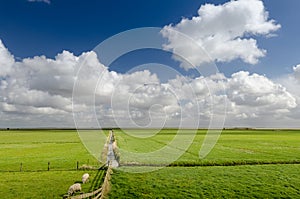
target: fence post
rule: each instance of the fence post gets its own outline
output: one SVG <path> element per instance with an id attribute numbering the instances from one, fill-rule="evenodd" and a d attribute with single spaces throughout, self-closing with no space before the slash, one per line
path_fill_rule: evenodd
<path id="1" fill-rule="evenodd" d="M 79 167 L 79 161 L 77 161 L 77 165 L 76 168 L 78 171 Z"/>
<path id="2" fill-rule="evenodd" d="M 50 162 L 48 162 L 48 172 L 50 169 Z"/>
<path id="3" fill-rule="evenodd" d="M 22 172 L 22 169 L 23 165 L 24 164 L 20 163 L 20 172 Z"/>

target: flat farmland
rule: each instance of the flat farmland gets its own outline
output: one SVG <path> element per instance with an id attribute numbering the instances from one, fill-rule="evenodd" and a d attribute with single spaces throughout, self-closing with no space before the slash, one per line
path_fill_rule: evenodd
<path id="1" fill-rule="evenodd" d="M 120 153 L 121 167 L 112 173 L 110 198 L 242 198 L 274 198 L 278 197 L 289 198 L 294 198 L 300 195 L 300 132 L 296 130 L 224 130 L 212 151 L 203 159 L 199 159 L 199 152 L 207 131 L 203 130 L 196 131 L 185 130 L 178 134 L 176 129 L 166 129 L 153 133 L 153 130 L 133 130 L 127 129 L 126 132 L 116 129 L 115 134 Z M 0 194 L 6 198 L 61 198 L 71 184 L 80 180 L 82 175 L 85 171 L 75 169 L 79 161 L 79 165 L 88 164 L 96 167 L 101 164 L 85 148 L 75 130 L 18 130 L 8 131 L 2 130 L 0 134 Z M 176 137 L 183 143 L 192 143 L 185 148 L 180 144 L 173 146 L 181 154 L 175 162 L 168 163 L 169 166 L 152 172 L 138 173 L 123 172 L 122 168 L 129 167 L 133 170 L 143 167 L 153 167 L 160 166 L 166 163 L 163 159 L 156 159 L 146 158 L 141 161 L 137 161 L 132 157 L 126 158 L 121 150 L 147 154 L 169 145 Z M 97 181 L 97 171 L 89 171 L 92 181 Z M 91 190 L 92 182 L 83 186 L 84 193 Z M 50 171 L 46 170 L 50 161 Z M 22 162 L 22 172 L 19 170 Z"/>
<path id="2" fill-rule="evenodd" d="M 0 187 L 0 195 L 4 198 L 21 198 L 19 199 L 28 198 L 55 198 L 60 199 L 67 193 L 69 186 L 75 183 L 80 182 L 83 174 L 87 172 L 90 174 L 90 182 L 82 185 L 82 192 L 89 192 L 93 187 L 93 181 L 97 179 L 98 175 L 97 174 L 98 171 L 88 171 L 42 171 L 34 172 L 36 171 L 26 172 L 1 172 Z"/>
<path id="3" fill-rule="evenodd" d="M 0 171 L 20 171 L 20 165 L 22 162 L 22 171 L 29 171 L 46 170 L 48 166 L 48 162 L 50 162 L 50 167 L 55 170 L 76 169 L 78 160 L 79 165 L 86 164 L 96 165 L 98 164 L 94 157 L 88 153 L 77 134 L 76 130 L 14 130 L 10 131 L 0 131 Z"/>
<path id="4" fill-rule="evenodd" d="M 300 165 L 291 165 L 255 165 L 233 166 L 218 166 L 196 167 L 168 167 L 149 173 L 128 173 L 119 171 L 115 171 L 112 177 L 112 188 L 110 192 L 110 198 L 187 198 L 298 198 L 300 194 L 300 179 L 299 175 Z"/>
<path id="5" fill-rule="evenodd" d="M 189 134 L 194 134 L 194 130 L 186 130 L 179 135 L 177 134 L 177 130 L 169 130 L 165 129 L 152 136 L 146 136 L 152 134 L 152 130 L 145 130 L 141 132 L 146 138 L 137 137 L 138 133 L 134 134 L 127 134 L 116 130 L 115 134 L 120 148 L 130 152 L 139 153 L 146 153 L 160 149 L 169 144 L 175 136 L 179 136 L 180 142 L 189 142 L 189 139 L 193 138 L 191 145 L 186 148 L 182 148 L 179 144 L 176 148 L 183 155 L 173 164 L 184 164 L 193 163 L 201 165 L 212 165 L 216 164 L 218 165 L 240 163 L 240 164 L 273 163 L 285 163 L 300 162 L 300 131 L 296 130 L 224 130 L 219 138 L 212 151 L 203 159 L 199 159 L 199 152 L 205 136 L 206 134 L 206 130 L 198 130 L 194 137 Z M 121 162 L 126 163 L 135 160 L 126 160 L 121 158 Z M 139 162 L 142 163 L 153 163 L 150 159 L 146 159 L 145 162 Z M 155 162 L 158 164 L 164 162 Z"/>
<path id="6" fill-rule="evenodd" d="M 77 170 L 77 161 L 79 167 L 86 164 L 99 168 L 100 163 L 89 153 L 81 142 L 76 130 L 11 130 L 9 131 L 0 131 L 0 195 L 4 198 L 60 198 L 67 193 L 69 186 L 76 182 L 81 181 L 81 176 L 86 172 L 90 173 L 91 178 L 89 183 L 82 186 L 84 192 L 90 191 L 93 187 L 93 179 L 100 178 L 97 170 L 82 171 L 84 170 Z M 50 162 L 50 171 L 48 171 L 48 162 Z"/>
<path id="7" fill-rule="evenodd" d="M 223 198 L 297 198 L 300 194 L 300 177 L 299 173 L 300 165 L 300 132 L 295 130 L 224 130 L 215 146 L 208 156 L 203 159 L 199 159 L 199 152 L 206 133 L 206 130 L 198 130 L 191 145 L 186 149 L 178 147 L 180 150 L 184 150 L 182 156 L 177 160 L 168 166 L 158 170 L 146 173 L 131 173 L 120 170 L 116 170 L 112 178 L 112 189 L 110 193 L 110 198 Z M 147 139 L 137 137 L 134 133 L 130 135 L 124 133 L 120 131 L 115 131 L 119 147 L 135 153 L 141 152 L 147 153 L 153 150 L 157 150 L 169 144 L 173 140 L 177 134 L 177 130 L 164 130 L 152 136 L 152 131 L 145 131 L 144 135 Z M 135 168 L 144 167 L 148 164 L 164 164 L 164 161 L 145 159 L 145 161 L 135 163 Z M 121 154 L 121 163 L 127 164 L 134 159 L 123 159 Z M 189 136 L 182 134 L 181 140 L 185 141 Z M 186 130 L 187 135 L 190 131 Z"/>

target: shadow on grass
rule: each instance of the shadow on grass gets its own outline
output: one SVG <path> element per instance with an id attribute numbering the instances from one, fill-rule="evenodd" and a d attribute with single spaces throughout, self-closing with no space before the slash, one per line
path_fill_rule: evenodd
<path id="1" fill-rule="evenodd" d="M 91 192 L 99 188 L 100 188 L 100 187 L 102 184 L 103 183 L 106 172 L 106 170 L 107 168 L 103 166 L 99 168 L 97 172 L 95 178 L 94 176 L 92 183 L 91 181 L 91 185 L 89 189 L 89 192 Z"/>

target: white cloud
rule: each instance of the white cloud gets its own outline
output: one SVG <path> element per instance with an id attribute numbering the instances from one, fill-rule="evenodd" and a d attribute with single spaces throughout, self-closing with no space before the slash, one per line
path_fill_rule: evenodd
<path id="1" fill-rule="evenodd" d="M 243 71 L 235 73 L 229 78 L 227 78 L 223 75 L 219 74 L 208 77 L 201 77 L 188 81 L 184 81 L 179 78 L 170 81 L 169 84 L 181 91 L 180 99 L 195 99 L 188 103 L 186 109 L 187 110 L 195 109 L 195 104 L 199 102 L 201 110 L 200 113 L 204 118 L 211 114 L 211 107 L 214 107 L 214 114 L 222 114 L 222 106 L 224 102 L 223 98 L 225 95 L 227 102 L 227 111 L 226 124 L 234 126 L 238 126 L 242 124 L 246 126 L 264 126 L 264 122 L 268 121 L 269 122 L 282 119 L 286 122 L 288 117 L 291 117 L 292 113 L 297 107 L 298 103 L 296 97 L 286 90 L 286 88 L 280 84 L 273 81 L 264 76 Z M 226 93 L 222 92 L 222 86 L 225 86 Z M 195 96 L 192 96 L 191 91 L 192 87 Z M 284 122 L 279 122 L 279 124 L 284 126 Z M 214 103 L 212 104 L 211 98 L 214 98 Z"/>
<path id="2" fill-rule="evenodd" d="M 276 81 L 285 86 L 287 90 L 287 91 L 291 93 L 296 100 L 296 102 L 298 105 L 296 108 L 292 109 L 290 114 L 288 115 L 291 117 L 295 119 L 297 124 L 300 118 L 300 106 L 299 108 L 300 100 L 300 74 L 300 66 L 298 65 L 297 65 L 293 67 L 293 73 L 286 75 L 284 75 L 279 78 L 274 81 Z"/>
<path id="3" fill-rule="evenodd" d="M 39 56 L 24 59 L 18 62 L 13 59 L 13 57 L 0 41 L 0 51 L 1 55 L 0 68 L 0 109 L 3 115 L 5 113 L 7 118 L 20 118 L 17 116 L 24 115 L 24 123 L 20 122 L 20 125 L 29 125 L 25 123 L 37 124 L 38 122 L 32 120 L 28 122 L 25 118 L 36 118 L 32 115 L 39 115 L 44 119 L 46 118 L 41 116 L 46 114 L 54 120 L 48 120 L 50 126 L 55 126 L 56 124 L 52 121 L 57 121 L 52 115 L 57 114 L 68 119 L 63 119 L 61 121 L 60 125 L 73 126 L 72 115 L 72 98 L 73 85 L 76 78 L 76 74 L 80 66 L 84 63 L 90 75 L 83 76 L 86 80 L 84 85 L 82 85 L 82 93 L 87 92 L 89 84 L 95 84 L 97 81 L 99 73 L 106 69 L 98 60 L 97 55 L 93 52 L 84 53 L 79 56 L 76 56 L 69 52 L 65 51 L 55 57 L 55 59 L 49 59 L 44 56 Z M 0 126 L 5 125 L 5 120 Z M 89 57 L 86 62 L 86 57 Z M 69 122 L 65 123 L 66 120 Z"/>
<path id="4" fill-rule="evenodd" d="M 41 2 L 49 4 L 52 2 L 49 0 L 26 0 L 29 2 Z"/>
<path id="5" fill-rule="evenodd" d="M 139 71 L 129 74 L 122 74 L 111 71 L 99 62 L 97 54 L 93 52 L 87 52 L 77 56 L 67 51 L 62 52 L 52 59 L 41 56 L 15 61 L 12 55 L 1 42 L 0 49 L 1 56 L 0 75 L 0 115 L 2 119 L 0 123 L 0 127 L 15 126 L 50 126 L 54 127 L 65 126 L 74 126 L 72 111 L 72 101 L 73 83 L 77 80 L 76 98 L 74 102 L 75 114 L 79 114 L 83 122 L 88 125 L 92 118 L 90 114 L 95 112 L 101 124 L 112 125 L 128 125 L 133 123 L 143 126 L 148 125 L 161 126 L 165 121 L 167 125 L 174 126 L 179 125 L 180 121 L 191 122 L 200 115 L 200 124 L 203 126 L 207 125 L 212 113 L 218 116 L 222 114 L 225 97 L 228 105 L 226 125 L 233 126 L 288 126 L 292 123 L 297 126 L 295 121 L 300 118 L 300 112 L 298 104 L 300 103 L 299 83 L 297 79 L 299 74 L 299 66 L 294 67 L 294 73 L 280 81 L 274 81 L 264 76 L 243 71 L 235 73 L 230 77 L 226 77 L 222 74 L 218 74 L 207 77 L 199 77 L 192 79 L 187 77 L 179 76 L 164 83 L 160 82 L 157 75 L 151 73 L 147 70 Z M 222 92 L 224 85 L 226 93 Z"/>
<path id="6" fill-rule="evenodd" d="M 280 84 L 276 83 L 264 76 L 256 74 L 249 75 L 249 72 L 242 71 L 232 75 L 232 77 L 228 79 L 226 89 L 227 87 L 227 95 L 229 102 L 228 113 L 229 123 L 236 126 L 240 122 L 245 125 L 252 125 L 261 127 L 266 126 L 289 126 L 288 121 L 291 121 L 290 115 L 297 106 L 297 102 L 295 97 L 291 93 L 287 91 L 285 87 Z"/>
<path id="7" fill-rule="evenodd" d="M 0 77 L 4 77 L 8 75 L 12 72 L 12 66 L 14 63 L 14 58 L 8 50 L 4 45 L 0 39 L 0 58 L 1 56 L 0 63 Z"/>
<path id="8" fill-rule="evenodd" d="M 265 9 L 262 1 L 258 0 L 239 0 L 235 1 L 231 1 L 222 5 L 218 5 L 206 4 L 201 6 L 198 11 L 198 16 L 195 16 L 190 19 L 183 18 L 178 24 L 165 26 L 162 32 L 163 36 L 167 38 L 169 42 L 165 47 L 166 49 L 170 49 L 179 55 L 188 58 L 194 65 L 199 65 L 208 61 L 208 56 L 211 57 L 212 61 L 224 62 L 228 62 L 238 58 L 247 63 L 256 64 L 259 58 L 265 56 L 266 50 L 259 48 L 255 39 L 250 37 L 254 35 L 273 36 L 273 32 L 279 29 L 280 25 L 273 20 L 268 20 L 268 13 Z M 179 34 L 171 30 L 178 31 L 185 34 L 194 40 L 199 45 L 203 48 L 206 53 L 197 51 L 194 50 L 193 46 L 187 42 L 183 42 L 180 38 Z M 179 57 L 174 57 L 179 61 L 181 61 Z M 191 66 L 182 66 L 187 68 Z"/>
<path id="9" fill-rule="evenodd" d="M 264 76 L 259 75 L 257 74 L 249 75 L 249 72 L 241 71 L 232 75 L 232 77 L 228 81 L 227 92 L 228 90 L 228 96 L 230 100 L 238 105 L 243 105 L 257 107 L 270 107 L 270 111 L 273 109 L 287 109 L 296 107 L 296 103 L 295 100 L 290 93 L 288 93 L 284 87 L 280 84 L 276 84 Z"/>

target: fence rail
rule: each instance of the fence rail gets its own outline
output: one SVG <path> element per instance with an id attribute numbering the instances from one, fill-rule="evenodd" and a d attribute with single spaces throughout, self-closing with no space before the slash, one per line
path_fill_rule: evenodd
<path id="1" fill-rule="evenodd" d="M 96 170 L 102 165 L 99 161 L 98 163 L 94 162 L 92 165 L 86 164 L 84 163 L 86 162 L 75 161 L 73 165 L 75 166 L 71 167 L 73 166 L 67 166 L 63 167 L 63 166 L 57 164 L 50 161 L 45 161 L 44 164 L 44 166 L 40 164 L 38 166 L 34 165 L 27 164 L 23 162 L 20 163 L 18 167 L 18 164 L 15 164 L 9 167 L 5 166 L 5 168 L 1 168 L 0 166 L 0 172 L 32 172 L 51 171 L 65 171 L 84 170 Z M 82 163 L 82 165 L 79 164 Z"/>
<path id="2" fill-rule="evenodd" d="M 100 187 L 100 188 L 92 192 L 79 195 L 71 197 L 69 198 L 72 199 L 83 199 L 91 197 L 97 195 L 97 194 L 100 195 L 102 190 L 102 187 Z"/>
<path id="3" fill-rule="evenodd" d="M 73 196 L 71 196 L 65 195 L 64 198 L 66 197 L 69 199 L 84 199 L 93 197 L 91 198 L 95 199 L 103 199 L 107 196 L 110 189 L 110 182 L 112 171 L 112 166 L 116 166 L 114 165 L 112 165 L 111 162 L 112 160 L 116 161 L 115 156 L 113 149 L 113 143 L 115 142 L 115 138 L 112 130 L 110 133 L 108 137 L 107 136 L 107 141 L 105 145 L 105 146 L 108 149 L 109 143 L 111 146 L 111 150 L 104 150 L 106 152 L 103 154 L 107 159 L 106 163 L 102 165 L 99 169 L 101 169 L 106 168 L 106 172 L 102 185 L 96 190 L 89 193 L 84 193 L 79 195 Z M 112 152 L 114 157 L 111 161 L 109 158 L 109 153 Z M 77 169 L 78 167 L 78 162 L 77 164 Z M 100 179 L 95 179 L 98 180 L 102 180 Z M 102 179 L 104 178 L 102 177 L 101 177 Z"/>

